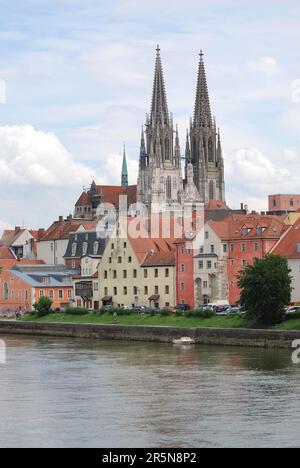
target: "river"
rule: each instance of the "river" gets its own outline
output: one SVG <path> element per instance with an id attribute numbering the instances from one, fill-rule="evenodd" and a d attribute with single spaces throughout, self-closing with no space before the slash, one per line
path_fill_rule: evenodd
<path id="1" fill-rule="evenodd" d="M 7 349 L 7 364 L 0 366 L 0 447 L 154 447 L 158 448 L 173 447 L 184 448 L 205 447 L 299 447 L 300 419 L 300 366 L 292 364 L 290 351 L 198 346 L 188 348 L 174 347 L 173 345 L 72 339 L 9 336 L 5 338 Z"/>

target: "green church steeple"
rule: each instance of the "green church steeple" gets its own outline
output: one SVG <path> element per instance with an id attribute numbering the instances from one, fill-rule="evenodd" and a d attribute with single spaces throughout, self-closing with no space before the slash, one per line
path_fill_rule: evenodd
<path id="1" fill-rule="evenodd" d="M 122 172 L 121 179 L 121 183 L 122 187 L 128 187 L 128 171 L 126 155 L 126 148 L 124 143 L 123 159 Z"/>

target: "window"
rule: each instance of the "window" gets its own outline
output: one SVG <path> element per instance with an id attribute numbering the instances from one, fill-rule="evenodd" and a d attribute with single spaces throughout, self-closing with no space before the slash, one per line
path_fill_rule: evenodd
<path id="1" fill-rule="evenodd" d="M 185 265 L 183 264 L 181 264 L 180 269 L 181 273 L 184 273 L 185 271 Z"/>
<path id="2" fill-rule="evenodd" d="M 207 281 L 203 281 L 203 288 L 206 289 L 207 289 L 208 285 Z"/>
<path id="3" fill-rule="evenodd" d="M 133 293 L 136 297 L 138 294 L 138 289 L 135 285 L 133 289 Z"/>
<path id="4" fill-rule="evenodd" d="M 44 297 L 44 290 L 40 290 L 39 294 L 40 298 Z"/>
<path id="5" fill-rule="evenodd" d="M 246 260 L 242 260 L 242 266 L 245 267 L 247 266 L 247 261 Z"/>
<path id="6" fill-rule="evenodd" d="M 210 200 L 214 200 L 215 198 L 215 186 L 214 181 L 211 180 L 209 183 L 209 198 Z"/>
<path id="7" fill-rule="evenodd" d="M 199 269 L 203 269 L 204 267 L 204 263 L 201 259 L 199 262 Z"/>
<path id="8" fill-rule="evenodd" d="M 108 277 L 108 271 L 105 270 L 104 273 L 104 279 L 107 279 Z"/>
<path id="9" fill-rule="evenodd" d="M 148 278 L 148 271 L 146 268 L 144 271 L 144 278 Z"/>
<path id="10" fill-rule="evenodd" d="M 230 252 L 234 252 L 234 244 L 231 244 L 230 247 Z"/>
<path id="11" fill-rule="evenodd" d="M 119 256 L 118 259 L 118 263 L 121 264 L 122 262 L 122 257 Z"/>
<path id="12" fill-rule="evenodd" d="M 19 290 L 18 295 L 18 299 L 21 303 L 22 299 L 23 293 L 22 295 L 22 290 Z"/>
<path id="13" fill-rule="evenodd" d="M 170 289 L 168 285 L 166 286 L 165 287 L 165 294 L 168 295 L 169 295 Z"/>
<path id="14" fill-rule="evenodd" d="M 113 263 L 112 262 L 112 258 L 110 256 L 109 258 L 109 264 Z"/>
<path id="15" fill-rule="evenodd" d="M 72 291 L 73 290 L 68 290 L 68 298 L 69 300 L 72 299 L 72 294 L 73 296 Z"/>
<path id="16" fill-rule="evenodd" d="M 263 231 L 261 226 L 257 226 L 256 230 L 256 234 L 259 235 L 261 235 Z"/>
<path id="17" fill-rule="evenodd" d="M 169 268 L 165 269 L 165 277 L 168 278 L 169 278 L 169 269 L 167 269 Z"/>
<path id="18" fill-rule="evenodd" d="M 242 252 L 246 252 L 246 244 L 242 244 Z"/>
<path id="19" fill-rule="evenodd" d="M 158 278 L 159 274 L 158 268 L 157 270 L 156 268 L 154 274 L 155 278 Z"/>
<path id="20" fill-rule="evenodd" d="M 104 289 L 104 295 L 107 296 L 108 294 L 108 289 L 106 286 Z"/>
<path id="21" fill-rule="evenodd" d="M 234 260 L 231 260 L 230 262 L 231 266 L 234 266 Z"/>
<path id="22" fill-rule="evenodd" d="M 157 286 L 155 286 L 155 294 L 158 295 L 159 293 L 159 287 Z"/>
<path id="23" fill-rule="evenodd" d="M 113 278 L 116 279 L 117 279 L 117 272 L 115 269 L 113 272 Z"/>
<path id="24" fill-rule="evenodd" d="M 25 290 L 25 300 L 28 301 L 28 296 L 29 298 L 28 294 L 28 290 Z"/>
<path id="25" fill-rule="evenodd" d="M 297 252 L 300 253 L 300 243 L 297 243 Z"/>
<path id="26" fill-rule="evenodd" d="M 54 298 L 54 292 L 55 291 L 51 290 L 49 292 L 49 297 L 52 301 Z"/>
<path id="27" fill-rule="evenodd" d="M 123 246 L 125 250 L 126 248 L 127 250 L 127 243 L 125 241 Z"/>
<path id="28" fill-rule="evenodd" d="M 98 291 L 99 290 L 99 286 L 98 282 L 95 282 L 94 281 L 93 286 L 94 291 Z"/>
<path id="29" fill-rule="evenodd" d="M 227 245 L 228 244 L 223 244 L 223 253 L 227 253 L 228 250 Z"/>
<path id="30" fill-rule="evenodd" d="M 111 246 L 111 250 L 114 250 L 115 246 L 114 248 L 114 243 L 112 243 Z"/>
<path id="31" fill-rule="evenodd" d="M 75 256 L 76 255 L 77 247 L 77 243 L 73 243 L 72 246 L 72 256 Z"/>
<path id="32" fill-rule="evenodd" d="M 124 288 L 124 295 L 127 295 L 128 291 L 126 285 Z"/>
<path id="33" fill-rule="evenodd" d="M 125 270 L 123 270 L 123 278 L 126 279 L 127 279 L 127 271 Z"/>
<path id="34" fill-rule="evenodd" d="M 293 207 L 294 205 L 294 201 L 292 198 L 290 201 L 290 206 Z"/>
<path id="35" fill-rule="evenodd" d="M 212 267 L 212 262 L 211 261 L 207 261 L 207 269 L 211 269 Z"/>
<path id="36" fill-rule="evenodd" d="M 258 243 L 255 243 L 254 246 L 254 251 L 257 252 L 258 252 Z"/>
<path id="37" fill-rule="evenodd" d="M 213 255 L 215 252 L 215 247 L 216 246 L 212 245 L 210 247 L 210 251 Z"/>
<path id="38" fill-rule="evenodd" d="M 133 271 L 133 278 L 137 278 L 137 271 L 135 268 Z"/>
<path id="39" fill-rule="evenodd" d="M 55 251 L 54 250 L 54 245 L 55 244 L 51 243 L 51 252 Z"/>
<path id="40" fill-rule="evenodd" d="M 76 261 L 74 260 L 72 260 L 72 269 L 76 269 Z"/>
<path id="41" fill-rule="evenodd" d="M 114 294 L 116 297 L 117 293 L 117 287 L 114 287 Z"/>
<path id="42" fill-rule="evenodd" d="M 168 176 L 166 182 L 166 196 L 168 200 L 169 198 L 169 201 L 172 197 L 172 183 L 171 178 L 172 177 Z"/>
<path id="43" fill-rule="evenodd" d="M 128 257 L 128 263 L 132 263 L 132 257 Z"/>
<path id="44" fill-rule="evenodd" d="M 184 291 L 185 289 L 185 283 L 181 283 L 180 286 L 181 291 Z"/>
<path id="45" fill-rule="evenodd" d="M 58 295 L 59 299 L 63 299 L 63 290 L 59 290 Z"/>
<path id="46" fill-rule="evenodd" d="M 205 231 L 205 239 L 208 240 L 209 238 L 209 232 L 207 231 Z"/>
<path id="47" fill-rule="evenodd" d="M 144 289 L 144 295 L 148 295 L 148 286 L 145 286 Z"/>
<path id="48" fill-rule="evenodd" d="M 94 242 L 93 247 L 93 251 L 94 255 L 97 255 L 99 246 L 99 243 L 98 242 Z"/>
<path id="49" fill-rule="evenodd" d="M 249 228 L 245 227 L 242 229 L 242 234 L 243 236 L 247 236 L 249 234 L 250 230 Z"/>

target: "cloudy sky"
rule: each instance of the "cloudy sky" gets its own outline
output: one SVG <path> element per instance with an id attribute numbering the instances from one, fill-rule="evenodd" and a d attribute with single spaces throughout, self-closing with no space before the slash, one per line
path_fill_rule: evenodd
<path id="1" fill-rule="evenodd" d="M 1 0 L 0 37 L 0 227 L 23 224 L 30 227 L 45 227 L 61 214 L 69 215 L 83 187 L 87 187 L 93 178 L 99 183 L 118 184 L 120 179 L 122 145 L 126 140 L 129 161 L 130 183 L 136 183 L 140 129 L 150 105 L 156 43 L 161 46 L 169 106 L 180 127 L 182 151 L 185 145 L 184 136 L 194 104 L 199 49 L 204 51 L 212 108 L 221 129 L 226 168 L 227 202 L 234 208 L 244 201 L 252 209 L 266 209 L 267 194 L 282 192 L 300 192 L 300 73 L 299 53 L 300 33 L 300 0 L 171 0 L 50 0 Z"/>

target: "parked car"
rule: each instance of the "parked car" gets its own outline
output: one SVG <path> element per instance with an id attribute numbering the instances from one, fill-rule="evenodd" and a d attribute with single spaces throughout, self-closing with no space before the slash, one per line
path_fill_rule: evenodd
<path id="1" fill-rule="evenodd" d="M 287 315 L 292 314 L 296 312 L 299 312 L 300 310 L 300 306 L 291 306 L 293 307 L 289 307 L 286 309 L 286 313 Z"/>

